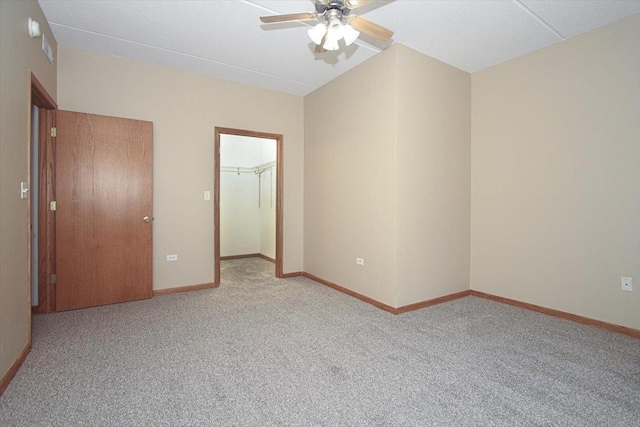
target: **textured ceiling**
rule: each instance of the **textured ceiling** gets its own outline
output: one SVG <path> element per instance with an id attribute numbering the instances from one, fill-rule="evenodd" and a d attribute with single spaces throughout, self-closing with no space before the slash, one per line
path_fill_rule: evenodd
<path id="1" fill-rule="evenodd" d="M 314 11 L 313 2 L 308 0 L 268 1 L 215 0 L 203 1 L 111 1 L 39 0 L 40 4 L 59 44 L 158 64 L 270 89 L 301 95 L 307 94 L 369 58 L 389 45 L 361 36 L 355 44 L 335 52 L 313 54 L 314 46 L 306 34 L 309 25 L 297 21 L 277 24 L 261 24 L 259 17 L 265 15 Z M 395 32 L 393 40 L 468 72 L 474 72 L 580 34 L 640 12 L 640 0 L 618 1 L 529 1 L 437 1 L 398 0 L 394 1 L 376 1 L 356 10 L 359 14 Z"/>

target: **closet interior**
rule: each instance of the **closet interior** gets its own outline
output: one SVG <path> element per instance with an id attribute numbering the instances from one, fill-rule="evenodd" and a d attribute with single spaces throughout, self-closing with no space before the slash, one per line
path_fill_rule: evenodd
<path id="1" fill-rule="evenodd" d="M 277 140 L 222 134 L 220 138 L 220 254 L 222 259 L 256 256 L 275 262 L 276 254 L 276 178 Z"/>

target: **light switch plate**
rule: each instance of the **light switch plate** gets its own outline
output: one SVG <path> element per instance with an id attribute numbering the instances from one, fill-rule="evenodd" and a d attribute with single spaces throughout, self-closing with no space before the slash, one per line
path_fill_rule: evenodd
<path id="1" fill-rule="evenodd" d="M 166 261 L 177 261 L 178 257 L 177 254 L 173 254 L 171 255 L 167 255 L 166 259 L 168 260 Z"/>
<path id="2" fill-rule="evenodd" d="M 210 201 L 211 199 L 211 192 L 209 191 L 204 191 L 204 200 L 206 201 Z"/>
<path id="3" fill-rule="evenodd" d="M 29 192 L 28 183 L 26 182 L 21 182 L 20 194 L 20 198 L 23 199 L 27 199 L 28 197 L 28 190 Z"/>
<path id="4" fill-rule="evenodd" d="M 633 291 L 632 278 L 628 277 L 621 277 L 621 289 L 624 291 L 632 292 Z"/>

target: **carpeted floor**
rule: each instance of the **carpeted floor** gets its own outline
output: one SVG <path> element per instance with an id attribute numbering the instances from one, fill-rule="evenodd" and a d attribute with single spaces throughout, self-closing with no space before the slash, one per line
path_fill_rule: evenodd
<path id="1" fill-rule="evenodd" d="M 193 426 L 200 425 L 223 426 L 306 425 L 343 426 L 515 425 L 640 426 L 640 340 L 478 298 L 471 297 L 396 316 L 304 278 L 274 280 L 273 265 L 260 259 L 223 261 L 222 286 L 217 289 L 158 297 L 149 300 L 33 317 L 33 350 L 0 401 L 0 426 Z"/>

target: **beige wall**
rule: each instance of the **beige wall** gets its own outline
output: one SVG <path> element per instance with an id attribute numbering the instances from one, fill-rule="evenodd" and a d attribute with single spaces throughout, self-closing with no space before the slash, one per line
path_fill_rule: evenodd
<path id="1" fill-rule="evenodd" d="M 468 289 L 469 285 L 470 191 L 470 75 L 401 45 L 394 46 L 305 97 L 305 271 L 394 307 L 406 305 Z M 356 266 L 355 257 L 364 258 L 365 266 Z"/>
<path id="2" fill-rule="evenodd" d="M 394 46 L 304 97 L 305 155 L 305 199 L 304 250 L 305 254 L 304 271 L 348 288 L 389 305 L 395 305 L 396 153 L 396 54 L 398 49 Z M 356 257 L 364 258 L 365 266 L 358 266 L 355 262 Z"/>
<path id="3" fill-rule="evenodd" d="M 29 210 L 28 201 L 19 199 L 20 181 L 28 181 L 29 146 L 28 129 L 29 106 L 28 91 L 30 84 L 28 70 L 33 72 L 52 97 L 56 98 L 56 63 L 50 64 L 41 48 L 42 38 L 29 38 L 27 24 L 29 16 L 39 22 L 55 53 L 57 49 L 56 43 L 36 1 L 0 1 L 0 200 L 0 379 L 4 376 L 31 339 L 29 327 L 31 304 L 29 295 L 30 289 L 28 274 L 29 252 Z"/>
<path id="4" fill-rule="evenodd" d="M 469 289 L 470 189 L 470 139 L 471 79 L 469 74 L 401 45 L 398 45 L 397 67 L 398 79 L 397 198 L 397 289 L 396 306 L 402 306 Z"/>
<path id="5" fill-rule="evenodd" d="M 154 251 L 153 262 L 154 289 L 160 289 L 212 282 L 214 278 L 213 215 L 213 201 L 203 201 L 203 190 L 213 190 L 214 168 L 213 150 L 215 126 L 284 134 L 284 273 L 302 270 L 303 191 L 303 100 L 299 97 L 126 59 L 61 46 L 58 77 L 59 105 L 61 109 L 153 121 L 154 127 Z M 166 262 L 166 254 L 178 254 L 178 262 Z"/>
<path id="6" fill-rule="evenodd" d="M 472 200 L 471 289 L 482 291 L 625 326 L 640 329 L 640 15 L 625 20 L 472 75 Z M 620 291 L 620 276 L 634 277 L 635 289 L 632 293 Z"/>

